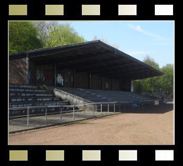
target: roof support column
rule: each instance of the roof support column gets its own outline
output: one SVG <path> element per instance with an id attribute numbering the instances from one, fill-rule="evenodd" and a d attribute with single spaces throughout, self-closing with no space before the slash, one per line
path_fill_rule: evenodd
<path id="1" fill-rule="evenodd" d="M 76 86 L 76 70 L 77 69 L 73 68 L 73 88 L 77 87 Z"/>
<path id="2" fill-rule="evenodd" d="M 112 89 L 113 78 L 111 78 L 111 91 Z"/>
<path id="3" fill-rule="evenodd" d="M 103 88 L 103 75 L 101 75 L 101 91 Z"/>
<path id="4" fill-rule="evenodd" d="M 53 86 L 56 87 L 57 79 L 57 70 L 56 63 L 54 63 L 53 66 Z"/>
<path id="5" fill-rule="evenodd" d="M 88 74 L 88 89 L 91 89 L 91 71 L 89 71 Z"/>
<path id="6" fill-rule="evenodd" d="M 131 92 L 134 92 L 133 81 L 132 79 L 131 82 Z"/>
<path id="7" fill-rule="evenodd" d="M 123 91 L 122 84 L 122 80 L 123 80 L 122 76 L 120 76 L 119 85 L 119 90 L 122 91 Z"/>

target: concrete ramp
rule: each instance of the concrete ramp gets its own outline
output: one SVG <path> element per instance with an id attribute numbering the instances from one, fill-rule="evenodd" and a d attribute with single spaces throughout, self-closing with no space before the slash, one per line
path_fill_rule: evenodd
<path id="1" fill-rule="evenodd" d="M 62 91 L 72 95 L 79 99 L 80 99 L 86 102 L 111 102 L 115 101 L 120 102 L 137 102 L 142 101 L 149 100 L 149 98 L 143 96 L 136 93 L 130 92 L 119 91 L 105 90 L 97 90 L 91 89 L 73 88 L 69 88 L 64 87 L 60 88 L 56 88 Z"/>

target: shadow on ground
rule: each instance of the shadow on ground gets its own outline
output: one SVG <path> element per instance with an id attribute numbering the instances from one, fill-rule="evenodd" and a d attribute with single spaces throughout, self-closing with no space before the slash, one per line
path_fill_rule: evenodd
<path id="1" fill-rule="evenodd" d="M 136 108 L 129 110 L 124 110 L 121 112 L 128 113 L 144 113 L 142 114 L 146 113 L 161 114 L 168 112 L 173 110 L 173 104 L 163 104 L 155 106 L 150 106 L 142 108 Z"/>
<path id="2" fill-rule="evenodd" d="M 152 106 L 141 108 L 135 108 L 131 110 L 125 110 L 124 112 L 124 110 L 121 112 L 128 113 L 144 113 L 142 114 L 146 113 L 150 113 L 157 114 L 155 113 L 159 114 L 168 112 L 173 110 L 173 104 L 160 104 L 162 105 Z"/>

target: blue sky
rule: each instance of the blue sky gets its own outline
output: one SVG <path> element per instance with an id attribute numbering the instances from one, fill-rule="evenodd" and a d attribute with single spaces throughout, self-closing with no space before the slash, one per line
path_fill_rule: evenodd
<path id="1" fill-rule="evenodd" d="M 159 65 L 160 68 L 167 64 L 174 64 L 174 21 L 67 21 L 76 31 L 80 35 L 84 37 L 88 41 L 93 40 L 95 35 L 98 39 L 102 38 L 109 42 L 111 45 L 115 44 L 119 46 L 118 49 L 130 55 L 139 60 L 143 61 L 144 57 L 148 55 L 156 61 Z M 65 23 L 64 21 L 59 23 Z"/>

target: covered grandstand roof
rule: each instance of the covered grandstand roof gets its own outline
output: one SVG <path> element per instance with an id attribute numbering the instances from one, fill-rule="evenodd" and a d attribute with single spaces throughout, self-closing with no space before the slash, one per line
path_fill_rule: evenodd
<path id="1" fill-rule="evenodd" d="M 74 44 L 56 47 L 50 48 L 46 48 L 28 51 L 18 53 L 9 55 L 9 60 L 13 60 L 23 58 L 27 56 L 34 62 L 38 65 L 49 64 L 53 64 L 53 63 L 57 64 L 57 68 L 63 69 L 70 68 L 75 68 L 77 72 L 81 71 L 89 71 L 93 74 L 102 74 L 103 76 L 114 77 L 112 78 L 126 77 L 134 80 L 139 79 L 161 75 L 164 74 L 163 73 L 144 63 L 121 51 L 99 40 L 94 41 L 86 42 L 83 43 Z"/>

